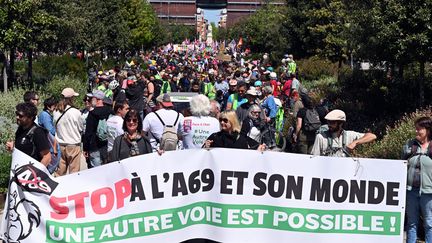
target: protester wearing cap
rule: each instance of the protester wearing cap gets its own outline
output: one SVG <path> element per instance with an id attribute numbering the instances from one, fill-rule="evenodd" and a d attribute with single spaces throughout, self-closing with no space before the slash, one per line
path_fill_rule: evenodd
<path id="1" fill-rule="evenodd" d="M 258 96 L 257 89 L 256 91 L 255 87 L 251 87 L 246 91 L 245 96 L 246 100 L 247 98 L 247 102 L 244 103 L 239 106 L 236 110 L 236 114 L 241 125 L 242 125 L 243 121 L 247 118 L 249 114 L 249 110 L 252 105 L 257 104 L 258 104 L 257 100 Z M 264 119 L 264 114 L 261 114 L 263 119 Z"/>
<path id="2" fill-rule="evenodd" d="M 59 103 L 57 109 L 54 113 L 53 119 L 56 130 L 55 137 L 60 146 L 61 158 L 58 169 L 55 173 L 56 176 L 61 176 L 67 173 L 67 172 L 72 173 L 80 171 L 81 158 L 82 154 L 81 147 L 81 135 L 84 128 L 83 121 L 81 117 L 81 113 L 78 109 L 74 107 L 74 98 L 80 95 L 71 88 L 65 88 L 61 93 L 63 97 Z"/>
<path id="3" fill-rule="evenodd" d="M 238 82 L 236 92 L 230 95 L 227 100 L 226 104 L 226 110 L 235 110 L 242 104 L 247 102 L 247 100 L 245 97 L 245 96 L 247 89 L 247 84 L 244 82 Z"/>
<path id="4" fill-rule="evenodd" d="M 143 130 L 147 135 L 150 140 L 151 145 L 154 152 L 159 149 L 159 143 L 163 133 L 164 127 L 161 120 L 167 125 L 175 125 L 177 128 L 177 133 L 181 139 L 182 131 L 182 127 L 184 119 L 184 116 L 180 113 L 174 110 L 174 106 L 172 102 L 169 93 L 166 94 L 161 94 L 156 98 L 157 106 L 158 111 L 151 112 L 144 118 L 143 125 Z"/>
<path id="5" fill-rule="evenodd" d="M 225 110 L 226 108 L 227 103 L 228 99 L 231 95 L 236 93 L 237 89 L 237 80 L 232 78 L 233 79 L 230 79 L 228 83 L 229 83 L 229 87 L 228 92 L 226 92 L 223 98 L 223 105 L 222 110 Z"/>
<path id="6" fill-rule="evenodd" d="M 342 128 L 346 122 L 346 117 L 345 113 L 341 110 L 336 109 L 328 113 L 325 117 L 327 121 L 328 125 L 328 130 L 322 129 L 323 131 L 317 134 L 315 140 L 311 153 L 312 155 L 316 155 L 338 157 L 349 157 L 354 149 L 359 145 L 366 143 L 372 142 L 376 139 L 376 135 L 370 132 L 362 133 L 357 132 L 353 131 L 347 131 Z"/>
<path id="7" fill-rule="evenodd" d="M 95 167 L 100 165 L 106 163 L 108 159 L 107 148 L 107 140 L 102 138 L 97 135 L 98 125 L 102 120 L 107 120 L 112 113 L 112 107 L 104 105 L 105 94 L 100 90 L 96 90 L 92 93 L 93 97 L 94 109 L 90 111 L 86 121 L 86 129 L 85 133 L 83 137 L 83 148 L 85 157 L 89 159 L 88 167 Z"/>

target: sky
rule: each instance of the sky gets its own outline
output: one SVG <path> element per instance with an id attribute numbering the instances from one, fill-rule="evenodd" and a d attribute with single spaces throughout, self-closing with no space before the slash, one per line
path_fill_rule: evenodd
<path id="1" fill-rule="evenodd" d="M 221 16 L 219 16 L 222 9 L 216 10 L 212 10 L 204 9 L 204 18 L 208 20 L 210 23 L 212 22 L 216 24 L 216 27 L 219 21 L 220 17 Z"/>

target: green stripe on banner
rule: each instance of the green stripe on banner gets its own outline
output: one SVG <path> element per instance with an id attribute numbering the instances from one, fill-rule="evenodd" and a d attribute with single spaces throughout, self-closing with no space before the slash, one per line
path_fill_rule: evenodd
<path id="1" fill-rule="evenodd" d="M 298 208 L 279 207 L 264 205 L 243 205 L 223 204 L 208 202 L 199 202 L 182 207 L 125 215 L 109 220 L 80 223 L 66 223 L 51 221 L 46 221 L 47 242 L 101 242 L 159 234 L 179 230 L 192 225 L 203 224 L 227 228 L 259 228 L 298 232 L 354 234 L 387 235 L 400 235 L 401 213 L 397 212 L 368 211 L 356 210 L 325 210 Z"/>

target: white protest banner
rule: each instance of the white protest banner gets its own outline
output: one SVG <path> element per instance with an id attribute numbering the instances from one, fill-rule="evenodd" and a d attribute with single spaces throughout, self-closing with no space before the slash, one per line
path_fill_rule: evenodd
<path id="1" fill-rule="evenodd" d="M 169 151 L 160 156 L 155 153 L 135 157 L 66 176 L 55 178 L 48 176 L 45 168 L 18 150 L 14 150 L 8 203 L 5 207 L 1 229 L 1 237 L 9 242 L 177 242 L 194 238 L 206 238 L 221 242 L 295 242 L 346 242 L 355 243 L 374 242 L 387 243 L 403 242 L 406 166 L 403 161 L 389 160 L 318 157 L 294 154 L 227 149 Z"/>

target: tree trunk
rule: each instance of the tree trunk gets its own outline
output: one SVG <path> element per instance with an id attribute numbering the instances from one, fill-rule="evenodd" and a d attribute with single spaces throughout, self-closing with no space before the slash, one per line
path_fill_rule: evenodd
<path id="1" fill-rule="evenodd" d="M 403 80 L 404 72 L 404 65 L 403 64 L 399 64 L 399 71 L 398 75 L 400 80 Z"/>
<path id="2" fill-rule="evenodd" d="M 420 61 L 420 69 L 418 85 L 419 93 L 419 105 L 422 107 L 424 104 L 424 96 L 425 76 L 425 61 Z"/>
<path id="3" fill-rule="evenodd" d="M 6 51 L 2 53 L 3 57 L 2 59 L 3 61 L 3 67 L 2 71 L 3 77 L 3 92 L 5 92 L 5 94 L 8 90 L 8 71 L 7 73 L 8 67 L 8 58 L 7 51 Z"/>
<path id="4" fill-rule="evenodd" d="M 28 53 L 28 73 L 27 77 L 28 75 L 28 80 L 30 89 L 34 90 L 34 85 L 33 81 L 32 72 L 33 54 L 32 48 L 29 48 Z"/>
<path id="5" fill-rule="evenodd" d="M 341 79 L 341 70 L 343 62 L 343 58 L 341 57 L 340 56 L 338 62 L 337 77 L 337 81 L 340 81 Z"/>
<path id="6" fill-rule="evenodd" d="M 9 82 L 13 87 L 16 83 L 16 80 L 14 67 L 15 63 L 15 47 L 14 47 L 12 48 L 11 48 L 10 52 L 9 69 L 8 68 L 9 76 Z"/>

